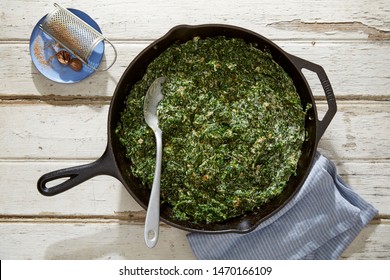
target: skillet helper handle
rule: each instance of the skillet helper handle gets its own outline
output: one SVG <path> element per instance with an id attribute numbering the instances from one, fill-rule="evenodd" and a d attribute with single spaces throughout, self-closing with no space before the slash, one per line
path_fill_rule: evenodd
<path id="1" fill-rule="evenodd" d="M 332 87 L 326 74 L 324 70 L 321 66 L 308 61 L 298 57 L 289 54 L 289 58 L 293 61 L 294 65 L 301 70 L 306 69 L 316 73 L 320 81 L 324 91 L 326 98 L 328 106 L 328 110 L 325 114 L 322 120 L 317 120 L 318 125 L 317 136 L 317 140 L 321 139 L 322 135 L 323 135 L 337 111 L 337 106 L 335 96 Z"/>
<path id="2" fill-rule="evenodd" d="M 37 184 L 38 191 L 43 195 L 48 196 L 53 196 L 68 190 L 80 184 L 89 179 L 98 175 L 110 175 L 116 177 L 116 172 L 113 167 L 113 160 L 111 155 L 107 149 L 103 156 L 94 162 L 87 164 L 58 170 L 47 173 L 41 176 L 38 181 Z M 66 180 L 56 185 L 49 187 L 47 185 L 48 183 L 61 179 L 66 179 Z"/>

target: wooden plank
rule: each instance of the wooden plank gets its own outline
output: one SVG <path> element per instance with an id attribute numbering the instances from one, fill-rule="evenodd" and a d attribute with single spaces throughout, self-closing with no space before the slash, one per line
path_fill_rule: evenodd
<path id="1" fill-rule="evenodd" d="M 390 73 L 385 67 L 390 63 L 390 56 L 384 54 L 390 53 L 390 44 L 386 43 L 383 44 L 375 43 L 368 44 L 363 42 L 326 42 L 322 41 L 304 42 L 295 42 L 279 41 L 276 43 L 286 51 L 292 54 L 317 64 L 321 65 L 324 69 L 332 85 L 336 97 L 355 99 L 372 99 L 380 97 L 384 97 L 389 101 Z M 315 96 L 324 97 L 323 90 L 315 73 L 305 72 L 304 73 Z"/>
<path id="2" fill-rule="evenodd" d="M 112 68 L 106 72 L 97 72 L 80 82 L 72 84 L 65 84 L 53 82 L 40 74 L 32 62 L 29 51 L 29 46 L 26 44 L 0 44 L 0 50 L 3 60 L 3 65 L 0 69 L 0 95 L 9 96 L 34 96 L 38 98 L 41 96 L 54 95 L 61 97 L 68 96 L 106 96 L 111 97 L 122 74 L 130 63 L 138 53 L 142 51 L 149 43 L 145 42 L 136 42 L 129 44 L 117 44 L 118 54 L 118 59 Z M 18 59 L 15 60 L 14 52 L 18 52 Z"/>
<path id="3" fill-rule="evenodd" d="M 66 222 L 41 222 L 37 221 L 33 223 L 13 222 L 1 222 L 0 233 L 4 241 L 0 247 L 0 259 L 7 259 L 136 259 L 196 259 L 186 239 L 186 232 L 167 226 L 160 227 L 159 241 L 155 248 L 151 250 L 145 246 L 143 239 L 143 225 L 125 223 L 105 222 L 100 223 Z M 390 226 L 387 222 L 378 224 L 374 222 L 362 230 L 360 234 L 342 255 L 341 259 L 390 259 Z"/>
<path id="4" fill-rule="evenodd" d="M 377 161 L 373 160 L 371 161 L 361 160 L 355 161 L 351 160 L 351 161 L 334 160 L 336 167 L 341 178 L 356 192 L 364 199 L 378 209 L 380 215 L 389 216 L 390 212 L 390 206 L 388 202 L 390 197 L 390 164 L 388 160 L 384 161 Z"/>
<path id="5" fill-rule="evenodd" d="M 87 163 L 86 161 L 62 161 L 64 162 L 35 161 L 25 162 L 21 161 L 11 162 L 8 161 L 4 162 L 0 162 L 0 185 L 3 186 L 0 190 L 0 215 L 19 216 L 33 215 L 48 216 L 113 216 L 124 219 L 138 219 L 138 213 L 142 211 L 139 215 L 144 215 L 142 208 L 137 203 L 130 195 L 119 181 L 112 177 L 106 176 L 98 176 L 87 181 L 62 194 L 51 197 L 46 197 L 40 194 L 37 189 L 37 181 L 44 174 L 51 171 Z M 134 218 L 128 215 L 136 215 Z"/>
<path id="6" fill-rule="evenodd" d="M 319 143 L 319 150 L 334 158 L 341 159 L 356 159 L 377 160 L 390 158 L 390 149 L 388 149 L 390 133 L 390 103 L 386 102 L 383 103 L 377 108 L 378 102 L 338 102 L 338 111 Z M 325 108 L 321 107 L 320 112 Z"/>
<path id="7" fill-rule="evenodd" d="M 373 222 L 363 229 L 356 239 L 352 243 L 344 252 L 341 257 L 343 259 L 353 259 L 357 260 L 368 259 L 381 259 L 390 260 L 390 239 L 389 241 L 390 233 L 390 225 L 389 220 L 380 220 Z"/>
<path id="8" fill-rule="evenodd" d="M 5 104 L 0 105 L 0 121 L 2 125 L 0 132 L 1 137 L 0 142 L 1 149 L 0 154 L 0 158 L 26 159 L 31 158 L 96 158 L 103 153 L 107 143 L 107 118 L 109 105 L 75 106 L 57 106 L 43 103 L 37 105 L 25 104 L 12 106 Z"/>
<path id="9" fill-rule="evenodd" d="M 144 228 L 143 225 L 137 225 L 129 223 L 103 222 L 90 223 L 76 222 L 58 222 L 48 222 L 42 223 L 38 221 L 29 223 L 0 223 L 0 235 L 4 241 L 0 247 L 0 256 L 1 260 L 8 259 L 72 259 L 76 260 L 93 259 L 195 259 L 185 237 L 185 232 L 180 230 L 165 226 L 160 226 L 159 242 L 153 250 L 145 246 L 143 232 Z"/>
<path id="10" fill-rule="evenodd" d="M 30 161 L 24 162 L 0 161 L 0 186 L 4 186 L 0 190 L 0 216 L 40 216 L 83 217 L 90 216 L 109 217 L 124 220 L 143 221 L 145 212 L 129 194 L 118 180 L 108 176 L 98 176 L 68 191 L 53 197 L 44 197 L 37 191 L 36 184 L 39 177 L 48 172 L 62 168 L 79 165 L 87 162 L 81 161 Z M 389 161 L 378 162 L 352 161 L 336 161 L 339 174 L 352 188 L 356 192 L 378 209 L 380 215 L 390 215 L 389 195 L 390 165 Z"/>
<path id="11" fill-rule="evenodd" d="M 202 0 L 195 2 L 187 0 L 161 1 L 148 0 L 142 1 L 117 1 L 113 3 L 101 0 L 97 0 L 92 4 L 86 1 L 75 3 L 71 1 L 61 1 L 62 6 L 76 8 L 85 12 L 98 22 L 103 32 L 108 38 L 125 40 L 142 39 L 154 39 L 160 37 L 172 27 L 181 24 L 192 24 L 219 23 L 235 25 L 250 29 L 272 38 L 300 39 L 305 38 L 317 40 L 321 38 L 330 39 L 373 39 L 369 35 L 378 33 L 387 36 L 386 31 L 390 31 L 390 24 L 387 20 L 389 10 L 387 0 L 381 0 L 374 1 L 366 0 L 359 1 L 359 6 L 354 0 L 340 1 L 336 0 L 322 1 L 277 1 L 271 0 L 263 1 L 249 0 L 237 1 L 231 0 L 227 1 L 221 0 L 212 1 Z M 23 1 L 3 0 L 0 4 L 0 10 L 4 11 L 1 16 L 0 29 L 0 40 L 27 40 L 34 26 L 42 17 L 53 9 L 52 1 L 41 1 L 29 2 L 28 7 Z M 313 23 L 323 23 L 319 26 Z"/>
<path id="12" fill-rule="evenodd" d="M 373 98 L 379 98 L 389 93 L 390 83 L 390 74 L 387 67 L 390 63 L 390 42 L 385 43 L 346 41 L 307 41 L 295 42 L 283 40 L 274 42 L 290 53 L 320 65 L 324 68 L 333 86 L 336 96 L 347 97 L 355 99 L 364 97 Z M 71 96 L 98 96 L 109 97 L 113 95 L 116 86 L 125 69 L 130 63 L 150 42 L 141 41 L 133 42 L 126 43 L 115 41 L 118 51 L 118 60 L 108 72 L 99 72 L 78 83 L 72 84 L 62 84 L 51 81 L 40 74 L 31 61 L 28 45 L 23 43 L 0 44 L 0 52 L 2 56 L 2 66 L 0 70 L 0 97 L 4 96 L 18 98 L 18 96 L 32 96 L 38 98 L 45 96 L 54 95 L 62 97 Z M 308 75 L 308 78 L 313 86 L 318 86 L 313 91 L 316 96 L 324 97 L 323 89 L 319 87 L 318 77 Z M 18 59 L 12 54 L 18 53 Z"/>
<path id="13" fill-rule="evenodd" d="M 2 125 L 0 129 L 0 159 L 32 159 L 36 158 L 45 159 L 95 159 L 101 156 L 106 146 L 107 138 L 107 117 L 109 105 L 105 104 L 100 105 L 58 106 L 43 103 L 35 104 L 20 104 L 16 103 L 11 106 L 7 104 L 0 104 L 0 121 Z M 390 158 L 390 144 L 388 140 L 390 135 L 390 102 L 358 101 L 354 102 L 344 101 L 338 101 L 338 112 L 320 141 L 320 150 L 336 159 L 367 159 L 377 160 Z M 321 112 L 326 111 L 327 105 L 321 100 L 318 107 Z"/>

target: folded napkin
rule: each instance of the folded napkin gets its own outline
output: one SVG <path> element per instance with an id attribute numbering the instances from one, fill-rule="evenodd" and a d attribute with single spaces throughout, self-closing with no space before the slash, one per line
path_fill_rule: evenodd
<path id="1" fill-rule="evenodd" d="M 317 152 L 312 169 L 300 191 L 277 213 L 263 222 L 252 232 L 245 234 L 228 233 L 222 234 L 189 233 L 187 237 L 194 253 L 198 259 L 269 259 L 273 260 L 282 259 L 337 259 L 359 233 L 372 219 L 378 212 L 374 207 L 365 201 L 348 186 L 337 174 L 335 165 L 321 154 Z"/>

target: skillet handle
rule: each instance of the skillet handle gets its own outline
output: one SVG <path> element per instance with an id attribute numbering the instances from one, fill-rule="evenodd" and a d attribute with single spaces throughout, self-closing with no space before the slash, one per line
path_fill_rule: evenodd
<path id="1" fill-rule="evenodd" d="M 100 175 L 110 175 L 118 178 L 112 154 L 107 147 L 103 155 L 99 159 L 94 162 L 88 164 L 67 168 L 62 169 L 50 172 L 45 174 L 40 177 L 37 183 L 38 190 L 42 195 L 49 196 L 53 196 L 68 190 L 76 186 L 93 177 Z M 47 184 L 58 179 L 68 179 L 54 186 L 48 187 Z"/>
<path id="2" fill-rule="evenodd" d="M 332 87 L 326 74 L 324 70 L 321 66 L 305 60 L 296 56 L 289 54 L 289 58 L 293 61 L 294 65 L 301 70 L 306 69 L 316 73 L 320 81 L 324 91 L 326 98 L 328 106 L 328 110 L 325 114 L 322 120 L 317 120 L 318 126 L 317 133 L 317 137 L 318 141 L 322 136 L 329 125 L 331 121 L 335 115 L 337 111 L 337 106 L 335 96 Z"/>

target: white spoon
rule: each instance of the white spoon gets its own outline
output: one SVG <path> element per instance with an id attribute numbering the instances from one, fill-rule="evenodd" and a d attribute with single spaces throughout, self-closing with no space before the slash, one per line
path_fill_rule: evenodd
<path id="1" fill-rule="evenodd" d="M 162 84 L 165 80 L 165 77 L 160 77 L 153 81 L 146 94 L 144 101 L 144 118 L 148 126 L 154 131 L 156 142 L 156 160 L 154 178 L 146 216 L 144 233 L 145 243 L 149 248 L 153 248 L 157 243 L 159 231 L 160 209 L 160 178 L 161 172 L 162 150 L 162 132 L 158 125 L 157 107 L 159 103 L 163 98 L 162 91 Z"/>

